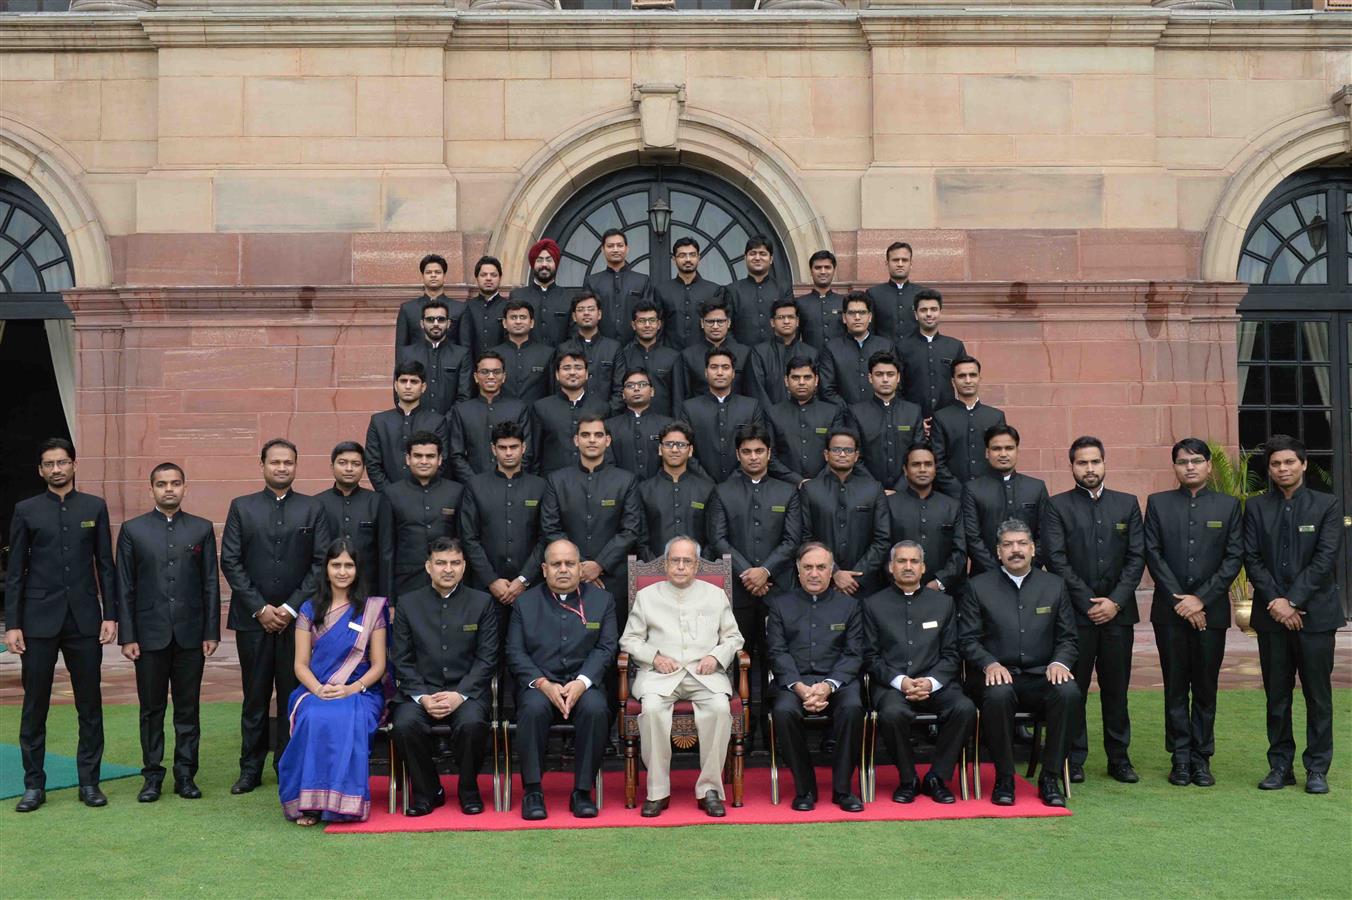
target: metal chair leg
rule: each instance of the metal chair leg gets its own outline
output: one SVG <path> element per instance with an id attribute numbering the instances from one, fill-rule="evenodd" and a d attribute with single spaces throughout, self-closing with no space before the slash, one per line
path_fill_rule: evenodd
<path id="1" fill-rule="evenodd" d="M 872 802 L 876 800 L 876 749 L 878 738 L 878 717 L 876 711 L 871 711 L 866 719 L 866 729 L 868 733 L 867 748 L 868 752 L 867 769 L 867 802 Z"/>
<path id="2" fill-rule="evenodd" d="M 975 721 L 973 741 L 973 778 L 975 799 L 982 800 L 982 781 L 980 756 L 981 718 L 979 709 Z"/>
<path id="3" fill-rule="evenodd" d="M 769 769 L 772 805 L 779 805 L 779 783 L 776 752 L 776 744 L 773 718 L 767 714 L 767 735 L 770 758 L 769 763 Z"/>
<path id="4" fill-rule="evenodd" d="M 498 727 L 500 723 L 495 721 L 491 729 L 492 733 L 493 771 L 492 781 L 493 807 L 495 812 L 501 811 L 501 795 L 500 764 L 499 755 L 500 751 Z M 505 728 L 505 722 L 500 724 Z"/>
<path id="5" fill-rule="evenodd" d="M 969 800 L 969 789 L 967 763 L 968 763 L 966 744 L 960 749 L 959 772 L 959 778 L 960 796 L 963 801 Z"/>
<path id="6" fill-rule="evenodd" d="M 1068 758 L 1063 760 L 1063 767 L 1062 771 L 1065 797 L 1068 801 L 1071 797 L 1071 782 Z"/>
<path id="7" fill-rule="evenodd" d="M 596 799 L 596 803 L 598 811 L 604 809 L 604 784 L 603 780 L 604 768 L 598 768 L 595 781 Z"/>
<path id="8" fill-rule="evenodd" d="M 398 778 L 397 753 L 392 731 L 388 736 L 389 779 L 388 784 L 388 815 L 395 815 L 398 792 Z"/>
<path id="9" fill-rule="evenodd" d="M 512 804 L 512 781 L 510 747 L 510 731 L 505 721 L 502 728 L 503 739 L 504 773 L 502 811 L 510 811 Z"/>

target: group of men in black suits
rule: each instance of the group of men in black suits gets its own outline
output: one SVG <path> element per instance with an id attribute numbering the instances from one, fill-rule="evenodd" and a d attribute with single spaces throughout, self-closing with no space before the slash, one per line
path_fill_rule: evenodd
<path id="1" fill-rule="evenodd" d="M 1133 497 L 1104 488 L 1104 448 L 1095 438 L 1079 438 L 1069 450 L 1076 488 L 1050 498 L 1044 483 L 1017 471 L 1019 432 L 980 399 L 981 364 L 941 332 L 942 296 L 909 280 L 911 248 L 887 248 L 890 281 L 843 297 L 831 290 L 836 260 L 825 250 L 812 257 L 813 291 L 796 300 L 775 285 L 770 242 L 754 237 L 747 244 L 747 277 L 727 289 L 699 278 L 699 247 L 692 239 L 677 240 L 672 280 L 649 280 L 626 265 L 623 234 L 606 233 L 605 268 L 570 294 L 554 282 L 561 254 L 552 240 L 531 247 L 532 283 L 504 299 L 500 263 L 486 256 L 474 268 L 479 294 L 466 303 L 440 293 L 446 263 L 435 255 L 423 259 L 424 293 L 398 312 L 395 408 L 373 415 L 365 446 L 345 441 L 332 449 L 333 487 L 314 498 L 295 493 L 296 447 L 282 438 L 267 442 L 260 455 L 264 490 L 235 499 L 223 529 L 219 567 L 232 591 L 229 626 L 237 631 L 244 696 L 238 794 L 259 785 L 268 749 L 280 754 L 287 737 L 284 723 L 269 732 L 271 702 L 292 690 L 292 621 L 315 586 L 320 558 L 334 538 L 355 541 L 369 562 L 369 579 L 401 609 L 405 597 L 450 599 L 461 579 L 492 600 L 491 627 L 510 659 L 516 604 L 548 578 L 547 547 L 566 541 L 575 551 L 578 592 L 623 589 L 625 556 L 654 557 L 672 536 L 691 535 L 710 556 L 731 555 L 736 579 L 730 601 L 757 666 L 755 698 L 783 699 L 765 692 L 785 654 L 767 646 L 769 598 L 799 590 L 807 541 L 820 543 L 831 556 L 829 590 L 862 604 L 909 585 L 925 591 L 921 628 L 959 636 L 923 667 L 919 654 L 901 667 L 879 650 L 859 665 L 909 705 L 933 707 L 948 684 L 958 688 L 951 666 L 960 656 L 993 715 L 1023 705 L 1066 720 L 1049 725 L 1044 777 L 1069 752 L 1071 781 L 1082 780 L 1087 747 L 1081 696 L 1097 673 L 1103 704 L 1108 772 L 1121 781 L 1133 781 L 1127 701 L 1136 587 L 1147 567 L 1157 583 L 1152 621 L 1159 635 L 1175 783 L 1206 785 L 1227 592 L 1244 552 L 1263 611 L 1254 618 L 1262 638 L 1276 788 L 1291 780 L 1290 689 L 1299 672 L 1312 711 L 1307 789 L 1319 790 L 1328 765 L 1328 691 L 1308 686 L 1331 666 L 1333 631 L 1343 623 L 1333 573 L 1336 501 L 1302 486 L 1304 447 L 1275 435 L 1269 449 L 1278 488 L 1250 506 L 1240 547 L 1238 510 L 1205 486 L 1209 454 L 1204 443 L 1188 438 L 1173 449 L 1180 489 L 1152 496 L 1144 520 Z M 129 563 L 119 583 L 101 500 L 74 491 L 74 448 L 62 442 L 43 445 L 39 472 L 50 488 L 16 508 L 7 643 L 24 654 L 26 794 L 20 809 L 42 804 L 41 735 L 55 654 L 67 654 L 81 712 L 81 785 L 97 800 L 97 642 L 116 638 L 119 621 L 142 690 L 146 801 L 159 797 L 165 685 L 173 686 L 178 749 L 175 790 L 193 796 L 195 694 L 189 685 L 219 636 L 210 537 L 180 508 L 185 488 L 183 469 L 167 463 L 152 474 L 156 510 L 125 525 L 119 542 Z M 914 782 L 901 736 L 908 714 L 886 699 L 885 736 L 904 783 Z M 1048 634 L 1037 646 L 1002 642 L 1017 626 L 1008 608 L 1027 605 L 1030 621 Z M 448 583 L 427 549 L 455 542 L 461 576 Z M 427 716 L 453 715 L 444 699 L 419 702 Z M 946 742 L 932 775 L 948 777 Z M 462 698 L 481 700 L 482 686 L 466 683 Z"/>

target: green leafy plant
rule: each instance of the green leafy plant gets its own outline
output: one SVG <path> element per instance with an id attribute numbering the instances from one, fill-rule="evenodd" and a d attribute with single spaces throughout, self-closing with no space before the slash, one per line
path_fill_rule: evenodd
<path id="1" fill-rule="evenodd" d="M 1258 453 L 1240 451 L 1236 456 L 1231 456 L 1224 446 L 1212 441 L 1207 443 L 1210 449 L 1212 469 L 1207 487 L 1217 492 L 1230 495 L 1239 500 L 1242 512 L 1247 500 L 1266 492 L 1260 473 L 1251 470 L 1250 463 Z M 1246 633 L 1253 633 L 1250 623 L 1252 607 L 1252 595 L 1245 570 L 1242 566 L 1230 589 L 1230 595 L 1237 625 Z"/>

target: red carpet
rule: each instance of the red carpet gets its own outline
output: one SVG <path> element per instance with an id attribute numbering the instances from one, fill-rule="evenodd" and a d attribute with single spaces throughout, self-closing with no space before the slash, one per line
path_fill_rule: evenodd
<path id="1" fill-rule="evenodd" d="M 456 803 L 456 777 L 442 776 L 448 804 L 425 817 L 410 818 L 388 814 L 388 778 L 371 778 L 372 814 L 367 822 L 329 825 L 326 831 L 340 833 L 424 832 L 454 830 L 501 831 L 505 830 L 743 824 L 782 824 L 869 821 L 917 821 L 951 819 L 1049 817 L 1070 815 L 1070 810 L 1045 807 L 1037 797 L 1035 786 L 1020 778 L 1016 779 L 1016 803 L 1010 807 L 997 807 L 989 801 L 989 791 L 995 780 L 992 766 L 983 765 L 983 797 L 941 806 L 923 795 L 910 805 L 893 803 L 890 796 L 896 785 L 895 769 L 879 769 L 876 801 L 867 805 L 862 813 L 845 813 L 829 800 L 830 770 L 818 768 L 819 796 L 826 796 L 811 813 L 791 810 L 792 780 L 787 769 L 780 769 L 781 804 L 771 804 L 768 768 L 747 769 L 744 807 L 732 808 L 729 786 L 726 818 L 712 820 L 697 807 L 692 793 L 697 774 L 693 769 L 672 771 L 671 806 L 656 819 L 642 819 L 639 808 L 625 809 L 623 803 L 623 772 L 608 772 L 605 776 L 605 805 L 596 819 L 575 819 L 568 810 L 568 798 L 572 785 L 572 773 L 546 773 L 544 787 L 549 819 L 531 823 L 520 818 L 521 781 L 514 776 L 513 809 L 496 814 L 491 807 L 491 776 L 481 776 L 479 782 L 487 810 L 478 816 L 463 816 Z M 640 804 L 645 784 L 641 775 L 639 786 Z"/>

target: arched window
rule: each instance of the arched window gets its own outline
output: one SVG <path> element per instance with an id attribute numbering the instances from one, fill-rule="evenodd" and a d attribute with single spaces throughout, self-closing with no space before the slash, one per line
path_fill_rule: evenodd
<path id="1" fill-rule="evenodd" d="M 742 191 L 719 177 L 684 167 L 668 166 L 645 166 L 626 169 L 595 181 L 566 202 L 543 232 L 558 241 L 564 253 L 557 278 L 562 287 L 579 287 L 588 275 L 606 267 L 600 249 L 602 233 L 611 228 L 624 229 L 630 250 L 628 262 L 636 270 L 659 280 L 676 276 L 669 249 L 675 240 L 689 236 L 700 242 L 701 251 L 700 276 L 723 285 L 746 276 L 743 255 L 747 238 L 759 234 L 768 238 L 775 249 L 775 273 L 783 284 L 790 280 L 791 267 L 783 253 L 783 243 L 760 208 Z M 649 208 L 659 198 L 671 206 L 670 226 L 665 234 L 656 234 L 649 226 Z"/>
<path id="2" fill-rule="evenodd" d="M 74 286 L 73 270 L 67 243 L 61 230 L 39 197 L 23 183 L 8 175 L 0 172 L 0 317 L 7 319 L 30 319 L 69 318 L 70 314 L 59 293 Z"/>

